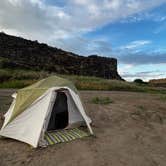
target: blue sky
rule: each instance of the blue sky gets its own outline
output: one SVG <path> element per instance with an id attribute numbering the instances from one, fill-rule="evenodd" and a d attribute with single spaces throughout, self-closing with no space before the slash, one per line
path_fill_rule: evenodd
<path id="1" fill-rule="evenodd" d="M 101 0 L 24 0 L 0 0 L 0 30 L 10 34 L 20 36 L 34 40 L 38 40 L 63 49 L 87 56 L 91 54 L 96 54 L 103 56 L 114 57 L 118 59 L 118 71 L 125 79 L 130 81 L 136 78 L 141 78 L 145 80 L 156 78 L 162 78 L 166 77 L 166 0 Z"/>

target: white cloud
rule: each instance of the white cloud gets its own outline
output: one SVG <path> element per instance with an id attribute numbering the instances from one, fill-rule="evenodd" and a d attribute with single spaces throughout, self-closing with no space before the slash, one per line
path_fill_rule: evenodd
<path id="1" fill-rule="evenodd" d="M 139 0 L 90 0 L 65 0 L 63 6 L 53 5 L 49 5 L 46 0 L 0 0 L 0 29 L 3 31 L 9 32 L 14 35 L 17 35 L 31 39 L 36 40 L 36 39 L 42 42 L 47 42 L 53 44 L 51 45 L 58 44 L 58 47 L 65 44 L 59 44 L 60 43 L 65 43 L 70 45 L 66 46 L 70 51 L 73 46 L 71 41 L 77 36 L 81 37 L 84 33 L 95 29 L 103 26 L 107 24 L 130 16 L 152 8 L 160 5 L 166 1 L 166 0 L 153 0 L 149 1 Z M 136 45 L 144 45 L 149 43 L 141 41 L 143 43 L 132 43 L 131 47 L 136 47 Z M 66 40 L 70 40 L 71 39 L 70 43 L 66 43 Z M 91 42 L 94 43 L 94 41 Z"/>
<path id="2" fill-rule="evenodd" d="M 134 22 L 135 24 L 135 22 L 146 21 L 153 21 L 155 23 L 162 23 L 162 22 L 164 23 L 166 19 L 165 13 L 163 12 L 164 13 L 160 12 L 162 13 L 158 12 L 154 12 L 153 10 L 151 11 L 147 11 L 142 13 L 142 12 L 137 13 L 128 17 L 128 18 L 121 19 L 120 22 L 123 23 L 130 23 Z"/>
<path id="3" fill-rule="evenodd" d="M 131 71 L 134 66 L 135 65 L 129 64 L 122 66 L 119 68 L 119 71 L 120 75 L 124 75 L 130 71 Z"/>
<path id="4" fill-rule="evenodd" d="M 147 45 L 153 43 L 149 40 L 137 40 L 139 41 L 134 41 L 124 46 L 121 46 L 120 49 L 134 49 Z"/>
<path id="5" fill-rule="evenodd" d="M 89 1 L 90 0 L 73 0 L 73 4 L 74 3 L 78 5 L 87 5 Z"/>
<path id="6" fill-rule="evenodd" d="M 120 62 L 124 64 L 142 65 L 142 64 L 146 65 L 151 64 L 161 64 L 159 65 L 164 64 L 165 66 L 166 62 L 166 53 L 164 52 L 165 53 L 153 52 L 148 53 L 142 52 L 138 52 L 140 53 L 134 53 L 122 54 L 118 55 L 118 59 L 120 59 Z"/>
<path id="7" fill-rule="evenodd" d="M 142 80 L 147 81 L 151 79 L 165 78 L 166 76 L 166 72 L 165 65 L 163 64 L 144 65 L 142 64 L 138 67 L 137 65 L 133 64 L 120 64 L 118 68 L 119 73 L 122 77 L 123 78 L 128 81 L 132 81 L 136 79 L 144 79 Z"/>
<path id="8" fill-rule="evenodd" d="M 156 79 L 165 78 L 166 76 L 166 74 L 162 71 L 152 71 L 138 72 L 134 72 L 136 73 L 129 71 L 128 72 L 122 73 L 121 76 L 125 79 L 129 81 L 132 81 L 136 79 L 143 79 L 144 81 L 148 81 L 152 79 Z"/>

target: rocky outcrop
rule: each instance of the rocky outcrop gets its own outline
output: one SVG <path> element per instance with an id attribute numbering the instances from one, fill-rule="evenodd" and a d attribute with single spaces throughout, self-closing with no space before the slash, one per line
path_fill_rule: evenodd
<path id="1" fill-rule="evenodd" d="M 73 53 L 69 52 L 53 47 L 48 46 L 47 44 L 39 43 L 36 41 L 32 41 L 28 40 L 18 37 L 8 35 L 4 33 L 0 33 L 0 55 L 1 59 L 0 63 L 1 67 L 6 68 L 4 67 L 11 68 L 24 68 L 34 70 L 43 70 L 51 72 L 56 72 L 60 74 L 68 74 L 81 75 L 94 76 L 106 78 L 111 79 L 121 79 L 117 71 L 117 60 L 114 58 L 101 57 L 96 55 L 92 55 L 87 57 L 77 55 Z"/>

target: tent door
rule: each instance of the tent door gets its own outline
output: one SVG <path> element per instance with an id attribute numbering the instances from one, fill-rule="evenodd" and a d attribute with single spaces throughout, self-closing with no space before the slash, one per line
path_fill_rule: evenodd
<path id="1" fill-rule="evenodd" d="M 57 130 L 59 129 L 63 129 L 68 126 L 68 112 L 67 97 L 65 93 L 61 91 L 58 91 L 57 94 L 53 107 L 51 115 L 47 129 L 47 131 Z"/>

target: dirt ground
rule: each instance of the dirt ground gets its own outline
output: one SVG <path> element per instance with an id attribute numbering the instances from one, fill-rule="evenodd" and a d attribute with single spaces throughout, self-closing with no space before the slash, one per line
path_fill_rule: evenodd
<path id="1" fill-rule="evenodd" d="M 45 148 L 32 149 L 29 145 L 10 139 L 0 139 L 0 166 L 18 166 L 22 165 L 35 166 L 108 166 L 166 166 L 166 100 L 159 94 L 152 94 L 128 92 L 118 92 L 114 91 L 110 92 L 92 91 L 81 91 L 80 93 L 85 105 L 88 114 L 93 121 L 93 129 L 96 137 L 88 137 L 83 139 L 72 141 L 73 142 L 59 144 Z M 0 111 L 4 113 L 7 109 L 11 101 L 10 95 L 15 91 L 13 90 L 0 90 Z M 92 98 L 98 96 L 108 96 L 113 102 L 108 105 L 98 105 L 91 102 Z M 0 125 L 2 125 L 2 118 L 0 121 Z"/>

